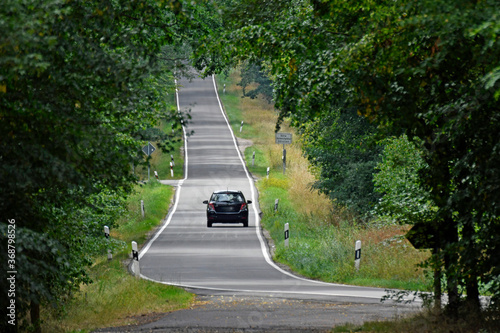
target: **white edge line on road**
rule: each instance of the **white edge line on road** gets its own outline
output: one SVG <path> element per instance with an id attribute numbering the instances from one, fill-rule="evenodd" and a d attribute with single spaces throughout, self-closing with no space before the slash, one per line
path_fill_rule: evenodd
<path id="1" fill-rule="evenodd" d="M 162 227 L 158 230 L 154 236 L 141 250 L 139 254 L 139 258 L 140 260 L 143 256 L 149 249 L 153 243 L 170 223 L 173 216 L 176 211 L 178 204 L 181 190 L 183 183 L 188 177 L 188 159 L 187 140 L 186 131 L 184 125 L 182 127 L 183 131 L 184 141 L 184 156 L 185 154 L 184 161 L 184 171 L 185 175 L 183 179 L 179 181 L 177 189 L 175 192 L 174 205 L 172 209 L 169 213 L 165 222 Z M 178 94 L 178 90 L 176 87 L 176 98 L 177 108 L 179 112 L 180 110 L 179 99 Z M 141 273 L 141 277 L 151 280 L 143 275 Z M 175 84 L 177 87 L 177 80 L 175 80 Z"/>
<path id="2" fill-rule="evenodd" d="M 250 293 L 281 294 L 311 295 L 322 296 L 348 297 L 375 299 L 380 300 L 380 296 L 355 295 L 349 294 L 340 294 L 320 292 L 298 291 L 273 291 L 263 290 L 241 289 L 230 289 L 190 285 L 186 284 L 169 282 L 159 281 L 146 277 L 141 274 L 141 277 L 145 279 L 153 282 L 157 282 L 162 284 L 169 285 L 186 288 L 204 290 L 220 291 L 229 292 L 246 292 Z M 421 298 L 414 301 L 417 302 L 421 302 Z M 360 288 L 365 288 L 364 286 Z"/>

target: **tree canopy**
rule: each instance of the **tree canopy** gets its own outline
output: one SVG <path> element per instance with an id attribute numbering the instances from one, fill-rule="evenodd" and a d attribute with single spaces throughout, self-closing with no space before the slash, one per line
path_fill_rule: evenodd
<path id="1" fill-rule="evenodd" d="M 410 139 L 417 138 L 421 145 L 423 162 L 428 166 L 420 172 L 418 181 L 429 194 L 429 199 L 435 206 L 433 217 L 426 220 L 441 230 L 439 246 L 441 250 L 435 253 L 434 258 L 445 270 L 450 308 L 454 314 L 460 305 L 460 292 L 466 294 L 467 303 L 474 309 L 479 310 L 478 294 L 481 286 L 500 297 L 500 268 L 497 255 L 500 237 L 499 192 L 500 176 L 500 74 L 500 3 L 494 0 L 476 1 L 465 0 L 455 1 L 384 1 L 362 0 L 353 2 L 316 0 L 266 1 L 266 5 L 257 6 L 254 1 L 223 1 L 229 9 L 225 11 L 224 24 L 231 28 L 225 31 L 223 42 L 212 45 L 228 58 L 265 62 L 272 75 L 276 106 L 280 111 L 280 119 L 288 118 L 298 128 L 318 123 L 319 119 L 331 119 L 334 113 L 352 108 L 374 125 L 381 136 L 406 134 Z M 332 152 L 329 140 L 315 141 L 314 148 Z M 245 8 L 245 18 L 235 13 L 239 8 Z M 322 169 L 327 171 L 330 164 L 324 164 Z"/>
<path id="2" fill-rule="evenodd" d="M 192 46 L 198 43 L 197 35 L 205 35 L 218 26 L 217 16 L 209 2 L 139 0 L 135 1 L 64 1 L 60 0 L 26 1 L 5 0 L 0 7 L 0 172 L 1 257 L 3 264 L 7 263 L 8 248 L 16 250 L 10 271 L 17 271 L 15 300 L 17 317 L 22 318 L 29 305 L 55 301 L 83 281 L 87 281 L 85 269 L 94 250 L 99 251 L 99 241 L 104 223 L 111 226 L 121 207 L 121 198 L 130 192 L 136 179 L 132 172 L 132 163 L 139 163 L 142 158 L 140 151 L 145 134 L 162 118 L 177 126 L 188 117 L 168 106 L 166 95 L 174 92 L 174 75 L 182 74 Z M 1 294 L 3 312 L 12 296 L 7 297 L 6 271 L 2 270 Z M 11 226 L 15 227 L 15 243 L 7 241 Z M 14 328 L 2 320 L 2 330 Z"/>
<path id="3" fill-rule="evenodd" d="M 29 304 L 53 301 L 86 279 L 87 252 L 95 245 L 103 223 L 110 223 L 120 210 L 120 199 L 130 191 L 135 180 L 130 165 L 139 161 L 142 139 L 154 136 L 164 141 L 173 139 L 151 129 L 160 118 L 179 126 L 184 117 L 168 106 L 166 94 L 173 91 L 173 76 L 187 70 L 188 56 L 206 75 L 242 61 L 262 67 L 272 82 L 274 103 L 280 112 L 277 131 L 285 118 L 303 135 L 306 155 L 321 170 L 318 184 L 331 198 L 365 212 L 380 202 L 391 203 L 406 191 L 389 182 L 384 165 L 400 158 L 393 149 L 398 141 L 377 144 L 380 138 L 405 135 L 420 148 L 421 154 L 403 157 L 416 160 L 410 175 L 411 190 L 433 206 L 417 219 L 434 227 L 439 244 L 431 260 L 445 272 L 450 309 L 456 314 L 461 304 L 460 294 L 464 292 L 469 308 L 479 311 L 479 291 L 489 291 L 497 302 L 500 297 L 500 205 L 500 3 L 496 0 L 355 1 L 325 0 L 281 0 L 165 1 L 145 0 L 123 1 L 25 1 L 5 0 L 0 7 L 0 191 L 1 261 L 8 262 L 9 223 L 16 226 L 17 309 L 25 312 Z M 1 273 L 2 301 L 8 302 L 5 271 Z M 374 192 L 373 173 L 384 173 L 374 179 L 380 193 Z M 398 207 L 384 206 L 393 213 Z"/>

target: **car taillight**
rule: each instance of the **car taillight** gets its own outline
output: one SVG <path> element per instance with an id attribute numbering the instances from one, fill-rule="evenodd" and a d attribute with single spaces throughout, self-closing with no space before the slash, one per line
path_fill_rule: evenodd
<path id="1" fill-rule="evenodd" d="M 240 208 L 240 212 L 241 211 L 247 210 L 247 204 L 245 203 L 243 203 Z"/>
<path id="2" fill-rule="evenodd" d="M 210 203 L 208 204 L 209 210 L 214 211 L 215 211 L 215 208 L 213 203 Z"/>

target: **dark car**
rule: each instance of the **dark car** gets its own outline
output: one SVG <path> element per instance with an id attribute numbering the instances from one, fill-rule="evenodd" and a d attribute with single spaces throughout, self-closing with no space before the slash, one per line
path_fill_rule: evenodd
<path id="1" fill-rule="evenodd" d="M 212 227 L 212 223 L 243 223 L 243 227 L 248 227 L 248 204 L 252 204 L 251 200 L 246 201 L 242 192 L 240 191 L 224 190 L 226 191 L 217 191 L 212 194 L 210 199 L 202 202 L 207 205 L 207 227 Z"/>

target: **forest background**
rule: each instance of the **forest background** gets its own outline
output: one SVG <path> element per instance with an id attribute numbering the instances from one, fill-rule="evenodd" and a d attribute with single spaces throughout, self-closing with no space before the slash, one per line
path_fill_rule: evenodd
<path id="1" fill-rule="evenodd" d="M 265 1 L 244 0 L 206 1 L 24 1 L 8 0 L 0 7 L 0 108 L 1 262 L 17 272 L 15 299 L 8 294 L 7 270 L 1 270 L 2 310 L 14 299 L 19 316 L 30 311 L 33 321 L 37 323 L 40 304 L 55 303 L 88 279 L 87 269 L 96 254 L 103 251 L 102 224 L 114 224 L 126 198 L 137 180 L 131 167 L 145 162 L 140 148 L 147 141 L 155 139 L 166 152 L 172 149 L 171 143 L 181 139 L 181 124 L 187 124 L 190 116 L 180 114 L 166 102 L 174 90 L 174 78 L 186 73 L 188 61 L 208 74 L 219 73 L 242 62 L 257 67 L 271 83 L 271 98 L 279 112 L 276 131 L 286 119 L 303 138 L 305 155 L 317 169 L 318 178 L 314 186 L 357 217 L 360 224 L 379 219 L 388 223 L 417 224 L 422 232 L 421 246 L 433 249 L 427 265 L 433 269 L 436 295 L 440 295 L 441 281 L 448 295 L 447 315 L 458 316 L 463 312 L 480 314 L 479 293 L 489 293 L 496 305 L 500 292 L 500 260 L 496 254 L 500 245 L 500 129 L 500 4 L 496 1 L 368 1 Z M 171 124 L 173 132 L 154 129 L 161 119 Z M 13 328 L 2 321 L 2 331 Z"/>

